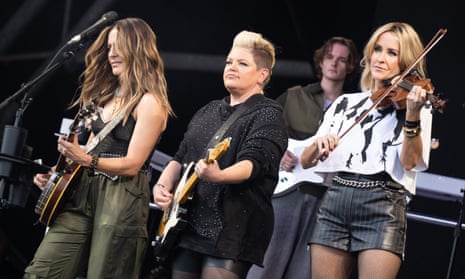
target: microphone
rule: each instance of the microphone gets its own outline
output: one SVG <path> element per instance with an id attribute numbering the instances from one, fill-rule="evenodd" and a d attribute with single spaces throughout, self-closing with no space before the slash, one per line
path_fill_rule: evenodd
<path id="1" fill-rule="evenodd" d="M 105 27 L 111 24 L 118 19 L 118 15 L 115 11 L 111 11 L 106 13 L 101 17 L 101 18 L 92 25 L 80 33 L 71 38 L 67 43 L 68 45 L 76 43 L 78 43 L 96 35 Z"/>

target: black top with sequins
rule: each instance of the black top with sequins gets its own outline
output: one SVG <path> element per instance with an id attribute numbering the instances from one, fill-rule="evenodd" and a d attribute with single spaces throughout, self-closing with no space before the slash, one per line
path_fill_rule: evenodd
<path id="1" fill-rule="evenodd" d="M 250 160 L 253 164 L 252 176 L 245 182 L 238 184 L 215 184 L 199 181 L 195 187 L 193 198 L 187 203 L 189 227 L 181 234 L 181 246 L 196 251 L 219 257 L 242 260 L 260 265 L 272 234 L 274 218 L 271 198 L 278 179 L 279 162 L 287 147 L 288 137 L 284 123 L 282 108 L 278 103 L 260 94 L 255 94 L 247 102 L 253 98 L 259 98 L 258 102 L 239 117 L 226 132 L 223 138 L 231 137 L 230 146 L 224 155 L 219 158 L 218 163 L 222 169 L 242 160 Z M 197 161 L 206 155 L 205 149 L 211 138 L 227 119 L 240 105 L 234 106 L 229 106 L 229 96 L 221 100 L 216 100 L 209 103 L 196 112 L 190 122 L 174 159 L 183 164 Z"/>

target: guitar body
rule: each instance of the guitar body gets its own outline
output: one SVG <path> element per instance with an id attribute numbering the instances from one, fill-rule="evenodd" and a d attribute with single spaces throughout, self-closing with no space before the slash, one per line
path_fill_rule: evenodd
<path id="1" fill-rule="evenodd" d="M 166 260 L 177 241 L 177 237 L 182 230 L 184 230 L 187 225 L 187 221 L 185 219 L 187 212 L 186 203 L 182 204 L 177 202 L 173 202 L 167 210 L 165 210 L 159 227 L 158 233 L 153 243 L 155 255 L 158 261 L 162 261 Z M 182 177 L 176 188 L 176 190 L 173 201 L 176 201 L 182 192 L 186 191 L 186 187 L 192 188 L 193 185 L 187 183 L 189 175 L 193 172 L 194 162 L 191 162 L 186 168 Z"/>
<path id="2" fill-rule="evenodd" d="M 152 243 L 154 247 L 154 253 L 157 261 L 164 262 L 177 243 L 178 237 L 181 231 L 185 229 L 188 223 L 186 219 L 188 201 L 192 199 L 192 191 L 198 180 L 198 175 L 194 172 L 195 162 L 190 162 L 188 166 L 186 167 L 180 180 L 176 187 L 171 205 L 165 210 L 159 226 L 157 235 Z M 212 150 L 209 150 L 206 160 L 208 164 L 220 157 L 228 150 L 231 138 L 226 138 L 215 146 Z"/>
<path id="3" fill-rule="evenodd" d="M 299 158 L 298 162 L 291 173 L 284 170 L 279 170 L 279 176 L 278 183 L 275 189 L 274 194 L 275 195 L 283 194 L 298 184 L 304 182 L 321 183 L 324 181 L 323 177 L 319 175 L 314 172 L 314 168 L 303 169 L 300 161 L 300 157 L 305 147 L 309 145 L 313 140 L 311 137 L 304 140 L 300 140 L 288 139 L 288 150 L 290 151 Z"/>
<path id="4" fill-rule="evenodd" d="M 39 216 L 39 221 L 44 224 L 48 226 L 52 224 L 58 212 L 60 212 L 71 191 L 70 182 L 74 177 L 80 168 L 80 165 L 75 164 L 60 173 L 56 172 L 52 173 L 43 191 L 39 197 L 38 201 L 35 207 L 35 211 Z"/>

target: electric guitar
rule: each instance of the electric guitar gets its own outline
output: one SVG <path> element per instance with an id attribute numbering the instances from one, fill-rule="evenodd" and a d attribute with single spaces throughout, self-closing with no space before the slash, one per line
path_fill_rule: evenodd
<path id="1" fill-rule="evenodd" d="M 291 173 L 284 170 L 279 170 L 279 176 L 278 183 L 275 189 L 274 194 L 275 195 L 283 193 L 290 188 L 295 185 L 301 182 L 306 182 L 321 183 L 324 181 L 323 177 L 319 175 L 314 172 L 314 167 L 306 169 L 303 169 L 300 161 L 300 157 L 304 149 L 313 141 L 312 137 L 302 140 L 296 140 L 289 138 L 288 141 L 288 150 L 290 151 L 299 158 L 298 162 Z"/>
<path id="2" fill-rule="evenodd" d="M 61 209 L 64 203 L 68 197 L 71 191 L 70 183 L 80 168 L 81 166 L 68 159 L 60 153 L 55 169 L 48 180 L 35 206 L 35 213 L 39 215 L 39 221 L 48 226 L 52 224 L 57 214 Z M 94 118 L 95 114 L 95 104 L 90 104 L 90 105 L 80 110 L 73 121 L 70 127 L 70 132 L 67 137 L 67 141 L 71 142 L 74 140 L 74 136 L 80 132 L 80 128 L 83 127 L 89 128 L 90 123 L 89 119 Z"/>
<path id="3" fill-rule="evenodd" d="M 176 243 L 179 234 L 187 225 L 187 221 L 185 217 L 187 213 L 186 203 L 192 198 L 192 190 L 198 180 L 198 175 L 193 170 L 196 162 L 190 162 L 184 171 L 180 180 L 176 187 L 172 203 L 164 212 L 160 222 L 157 235 L 152 243 L 157 261 L 163 261 L 168 257 L 170 252 Z M 227 150 L 230 144 L 231 139 L 230 137 L 223 140 L 212 149 L 209 150 L 206 158 L 207 164 L 221 157 Z"/>

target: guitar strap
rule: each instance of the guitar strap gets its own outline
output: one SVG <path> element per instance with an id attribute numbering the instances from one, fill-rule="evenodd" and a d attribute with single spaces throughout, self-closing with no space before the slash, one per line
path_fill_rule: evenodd
<path id="1" fill-rule="evenodd" d="M 187 226 L 187 220 L 183 220 L 187 210 L 180 205 L 183 204 L 187 201 L 188 196 L 192 197 L 194 191 L 192 190 L 199 176 L 191 176 L 187 179 L 185 184 L 178 185 L 175 191 L 175 196 L 173 202 L 181 204 L 178 206 L 172 206 L 167 210 L 165 210 L 159 226 L 159 233 L 163 233 L 156 236 L 153 246 L 154 246 L 154 251 L 157 261 L 164 261 L 171 251 L 177 240 L 177 234 Z M 208 153 L 209 149 L 217 145 L 231 125 L 235 120 L 249 108 L 256 104 L 260 98 L 252 98 L 237 107 L 237 108 L 222 125 L 211 138 L 207 146 L 205 153 Z M 189 174 L 195 162 L 191 162 L 187 167 L 186 165 L 181 181 L 184 181 L 185 175 Z M 177 219 L 173 222 L 171 222 L 173 218 Z"/>
<path id="2" fill-rule="evenodd" d="M 235 120 L 248 109 L 258 103 L 259 99 L 261 99 L 262 98 L 257 98 L 253 96 L 252 97 L 242 104 L 234 111 L 217 131 L 212 137 L 210 140 L 209 144 L 207 146 L 207 152 L 209 148 L 213 148 L 222 138 L 224 134 Z"/>
<path id="3" fill-rule="evenodd" d="M 92 151 L 108 134 L 115 127 L 120 123 L 124 116 L 127 109 L 128 109 L 128 105 L 127 107 L 123 109 L 118 112 L 110 121 L 110 122 L 105 125 L 103 129 L 88 142 L 84 148 L 85 152 L 88 153 Z"/>

